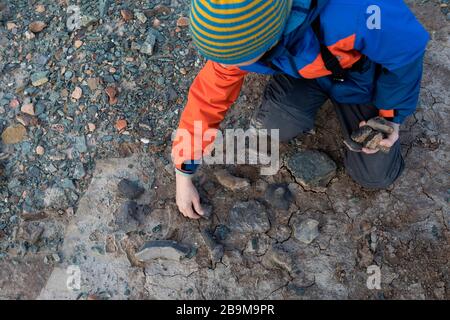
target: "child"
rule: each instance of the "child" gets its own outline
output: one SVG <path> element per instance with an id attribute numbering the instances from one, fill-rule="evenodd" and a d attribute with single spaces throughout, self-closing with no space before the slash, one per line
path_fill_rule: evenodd
<path id="1" fill-rule="evenodd" d="M 390 148 L 389 154 L 364 148 L 362 152 L 346 151 L 344 164 L 349 175 L 363 187 L 385 189 L 401 175 L 404 165 L 398 140 L 400 124 L 415 111 L 419 95 L 424 53 L 430 37 L 402 0 L 192 0 L 190 17 L 193 40 L 199 52 L 209 60 L 191 85 L 187 103 L 181 118 L 173 150 L 173 157 L 176 167 L 176 191 L 177 205 L 184 216 L 195 219 L 204 214 L 198 194 L 191 179 L 205 150 L 213 141 L 203 141 L 194 145 L 194 139 L 183 139 L 180 131 L 187 132 L 194 138 L 194 122 L 201 123 L 201 132 L 218 128 L 227 111 L 238 97 L 245 76 L 249 71 L 273 75 L 264 93 L 263 103 L 251 120 L 251 125 L 258 129 L 280 129 L 280 141 L 287 141 L 313 128 L 315 116 L 319 108 L 329 99 L 333 101 L 345 138 L 369 119 L 380 116 L 390 121 L 395 131 L 381 142 L 382 146 Z M 191 152 L 178 152 L 183 148 Z"/>

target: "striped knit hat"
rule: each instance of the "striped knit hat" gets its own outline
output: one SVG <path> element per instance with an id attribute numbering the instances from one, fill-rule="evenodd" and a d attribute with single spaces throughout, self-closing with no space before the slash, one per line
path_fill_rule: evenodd
<path id="1" fill-rule="evenodd" d="M 289 15 L 292 0 L 191 0 L 190 25 L 194 43 L 202 55 L 213 61 L 226 64 L 237 64 L 249 61 L 259 56 L 270 49 L 279 39 L 282 33 Z"/>

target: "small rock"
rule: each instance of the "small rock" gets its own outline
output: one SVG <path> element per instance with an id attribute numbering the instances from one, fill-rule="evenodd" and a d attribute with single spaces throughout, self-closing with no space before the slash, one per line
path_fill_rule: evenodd
<path id="1" fill-rule="evenodd" d="M 118 92 L 116 87 L 114 86 L 108 86 L 105 90 L 105 92 L 107 95 L 109 99 L 109 104 L 112 105 L 116 104 L 118 102 L 117 95 Z"/>
<path id="2" fill-rule="evenodd" d="M 19 114 L 16 116 L 16 120 L 24 126 L 35 125 L 37 124 L 36 118 L 27 114 Z"/>
<path id="3" fill-rule="evenodd" d="M 324 191 L 326 187 L 333 177 L 335 176 L 337 167 L 333 160 L 323 153 L 318 151 L 310 150 L 298 152 L 289 158 L 287 162 L 287 167 L 298 183 L 307 189 L 310 189 L 318 191 Z"/>
<path id="4" fill-rule="evenodd" d="M 156 43 L 156 36 L 152 33 L 150 33 L 147 37 L 144 43 L 140 46 L 139 51 L 143 53 L 151 56 L 154 52 L 154 48 Z"/>
<path id="5" fill-rule="evenodd" d="M 144 262 L 149 262 L 155 259 L 161 259 L 179 261 L 188 255 L 191 251 L 190 247 L 180 244 L 175 241 L 167 240 L 157 240 L 155 241 L 151 241 L 146 243 L 140 251 L 135 255 L 138 260 Z"/>
<path id="6" fill-rule="evenodd" d="M 36 37 L 34 33 L 29 31 L 26 31 L 24 34 L 26 39 L 28 40 L 32 40 Z"/>
<path id="7" fill-rule="evenodd" d="M 87 79 L 87 84 L 90 90 L 93 92 L 96 90 L 99 84 L 99 78 L 91 78 Z"/>
<path id="8" fill-rule="evenodd" d="M 30 222 L 31 223 L 26 223 L 22 226 L 20 227 L 18 235 L 20 239 L 26 241 L 31 244 L 36 244 L 39 240 L 44 231 L 43 227 L 36 223 Z"/>
<path id="9" fill-rule="evenodd" d="M 366 125 L 361 127 L 352 133 L 351 138 L 354 141 L 361 144 L 372 134 L 373 130 L 372 128 Z"/>
<path id="10" fill-rule="evenodd" d="M 177 27 L 185 27 L 189 26 L 189 18 L 185 17 L 180 17 L 177 21 Z"/>
<path id="11" fill-rule="evenodd" d="M 91 123 L 88 123 L 88 130 L 91 132 L 95 131 L 96 127 L 95 124 Z"/>
<path id="12" fill-rule="evenodd" d="M 37 146 L 36 149 L 36 154 L 40 155 L 40 156 L 44 154 L 45 153 L 45 149 L 41 146 Z"/>
<path id="13" fill-rule="evenodd" d="M 124 9 L 123 8 L 120 12 L 122 17 L 125 22 L 127 22 L 133 19 L 134 15 L 133 14 L 130 10 Z"/>
<path id="14" fill-rule="evenodd" d="M 46 12 L 44 11 L 46 10 L 44 5 L 40 4 L 38 4 L 37 6 L 36 4 L 35 12 L 40 13 Z"/>
<path id="15" fill-rule="evenodd" d="M 270 229 L 270 222 L 266 210 L 263 205 L 258 202 L 253 200 L 246 202 L 239 202 L 235 204 L 231 210 L 228 218 L 229 222 L 230 229 L 237 232 L 248 233 L 264 233 Z"/>
<path id="16" fill-rule="evenodd" d="M 3 132 L 1 136 L 2 138 L 2 142 L 5 144 L 15 144 L 20 142 L 24 140 L 25 139 L 27 134 L 26 129 L 23 125 L 19 124 L 17 125 L 13 125 L 9 127 L 6 128 Z"/>
<path id="17" fill-rule="evenodd" d="M 124 131 L 127 127 L 127 121 L 123 119 L 118 119 L 120 120 L 117 120 L 115 125 L 116 129 L 120 132 Z"/>
<path id="18" fill-rule="evenodd" d="M 29 103 L 28 104 L 24 104 L 21 108 L 21 112 L 22 112 L 29 115 L 34 116 L 35 114 L 34 108 L 33 104 Z"/>
<path id="19" fill-rule="evenodd" d="M 13 29 L 17 29 L 17 25 L 15 23 L 11 22 L 7 22 L 6 25 L 8 31 L 12 31 Z"/>
<path id="20" fill-rule="evenodd" d="M 132 200 L 136 199 L 140 196 L 145 192 L 145 189 L 140 186 L 137 182 L 131 181 L 127 179 L 123 179 L 119 182 L 118 186 L 118 190 L 121 195 L 127 198 Z"/>
<path id="21" fill-rule="evenodd" d="M 288 253 L 279 245 L 274 245 L 266 254 L 264 257 L 266 264 L 271 265 L 275 267 L 280 267 L 286 270 L 291 273 L 294 269 L 294 264 L 292 259 Z"/>
<path id="22" fill-rule="evenodd" d="M 251 185 L 250 184 L 248 180 L 243 178 L 239 178 L 232 175 L 226 170 L 224 169 L 220 169 L 222 170 L 219 170 L 214 173 L 219 183 L 223 186 L 233 191 L 235 191 L 247 188 Z"/>
<path id="23" fill-rule="evenodd" d="M 10 101 L 9 106 L 14 109 L 18 107 L 20 104 L 19 100 L 15 99 L 14 99 Z"/>
<path id="24" fill-rule="evenodd" d="M 294 224 L 294 237 L 301 242 L 306 244 L 310 244 L 312 242 L 318 237 L 319 233 L 319 228 L 318 230 L 319 223 L 317 220 L 311 219 L 307 219 L 303 221 L 302 220 L 299 224 L 298 222 Z"/>
<path id="25" fill-rule="evenodd" d="M 394 131 L 394 129 L 390 122 L 385 119 L 382 117 L 376 117 L 367 121 L 367 126 L 368 126 L 377 131 L 387 134 L 392 134 Z"/>
<path id="26" fill-rule="evenodd" d="M 374 150 L 379 148 L 379 145 L 380 143 L 383 139 L 383 134 L 380 132 L 376 132 L 376 131 L 371 133 L 364 143 L 364 147 L 370 149 Z"/>
<path id="27" fill-rule="evenodd" d="M 288 188 L 286 184 L 275 184 L 269 186 L 266 191 L 264 197 L 265 201 L 272 206 L 278 209 L 283 210 L 288 210 L 293 200 L 292 194 Z"/>
<path id="28" fill-rule="evenodd" d="M 81 47 L 83 45 L 83 41 L 79 40 L 76 40 L 74 43 L 74 47 L 77 49 Z"/>
<path id="29" fill-rule="evenodd" d="M 45 23 L 41 21 L 33 21 L 29 26 L 29 30 L 34 33 L 38 33 L 42 31 L 43 29 L 47 27 L 46 23 Z"/>
<path id="30" fill-rule="evenodd" d="M 47 77 L 48 73 L 46 72 L 36 72 L 38 73 L 34 73 L 31 77 L 31 81 L 33 86 L 36 87 L 40 86 L 48 82 L 48 78 Z"/>
<path id="31" fill-rule="evenodd" d="M 81 98 L 82 94 L 82 89 L 80 87 L 76 87 L 72 93 L 71 96 L 73 99 L 78 100 Z"/>
<path id="32" fill-rule="evenodd" d="M 147 18 L 144 13 L 143 13 L 139 11 L 138 11 L 134 13 L 136 14 L 135 15 L 138 20 L 143 24 L 145 24 L 147 22 Z"/>
<path id="33" fill-rule="evenodd" d="M 207 220 L 208 220 L 212 217 L 213 213 L 213 207 L 211 205 L 207 204 L 201 204 L 202 208 L 204 212 L 204 213 L 202 217 L 203 218 Z"/>
<path id="34" fill-rule="evenodd" d="M 220 262 L 224 254 L 224 249 L 223 245 L 219 244 L 216 239 L 214 235 L 210 232 L 210 230 L 205 229 L 201 231 L 202 240 L 203 239 L 208 249 L 213 264 Z"/>

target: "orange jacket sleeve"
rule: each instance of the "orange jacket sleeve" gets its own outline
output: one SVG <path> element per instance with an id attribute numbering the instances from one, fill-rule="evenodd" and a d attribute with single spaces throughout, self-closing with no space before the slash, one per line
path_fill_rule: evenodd
<path id="1" fill-rule="evenodd" d="M 172 158 L 177 169 L 187 173 L 192 173 L 182 165 L 196 160 L 200 160 L 208 146 L 214 142 L 215 135 L 211 133 L 209 139 L 204 139 L 204 133 L 208 130 L 209 134 L 212 128 L 215 133 L 224 118 L 227 111 L 239 96 L 246 72 L 236 67 L 225 67 L 218 63 L 208 61 L 204 67 L 199 73 L 195 79 L 189 91 L 188 100 L 180 120 L 178 129 L 173 142 L 172 153 Z"/>

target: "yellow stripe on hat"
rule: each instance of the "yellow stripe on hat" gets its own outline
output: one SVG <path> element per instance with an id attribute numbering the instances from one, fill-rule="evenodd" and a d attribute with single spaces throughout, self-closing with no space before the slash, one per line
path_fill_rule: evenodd
<path id="1" fill-rule="evenodd" d="M 262 0 L 257 0 L 253 1 L 247 5 L 239 8 L 227 9 L 218 9 L 211 6 L 207 1 L 203 0 L 198 0 L 213 13 L 222 14 L 237 14 L 248 10 L 254 7 L 260 3 L 264 1 Z M 243 2 L 235 2 L 231 1 L 226 3 L 226 4 L 236 4 L 241 3 Z M 272 1 L 266 1 L 269 3 Z M 224 4 L 225 4 L 225 3 L 221 3 Z"/>
<path id="2" fill-rule="evenodd" d="M 279 15 L 278 18 L 273 20 L 272 21 L 271 23 L 267 25 L 261 30 L 255 34 L 248 33 L 249 36 L 251 36 L 250 39 L 246 38 L 236 41 L 224 43 L 222 42 L 216 42 L 208 40 L 203 37 L 193 28 L 190 30 L 194 33 L 198 40 L 199 40 L 203 43 L 208 44 L 215 46 L 221 46 L 225 48 L 225 47 L 234 46 L 242 44 L 249 42 L 249 40 L 257 38 L 265 33 L 269 29 L 275 26 L 276 24 L 278 28 L 281 23 L 282 23 L 281 17 Z M 213 38 L 214 36 L 210 37 Z"/>
<path id="3" fill-rule="evenodd" d="M 229 59 L 234 58 L 240 56 L 244 56 L 249 53 L 254 52 L 256 47 L 257 48 L 261 46 L 261 41 L 259 41 L 259 42 L 251 46 L 244 50 L 239 50 L 239 52 L 232 54 L 217 54 L 205 49 L 200 49 L 202 50 L 210 56 L 216 57 L 222 59 Z M 274 32 L 271 36 L 266 39 L 264 39 L 264 41 L 268 41 L 273 39 L 277 37 L 278 33 Z"/>
<path id="4" fill-rule="evenodd" d="M 261 6 L 254 11 L 238 17 L 236 18 L 226 19 L 226 23 L 236 23 L 247 19 L 259 13 L 270 5 L 273 4 L 273 1 L 266 1 L 266 3 Z M 194 4 L 195 10 L 201 14 L 204 19 L 202 19 L 199 19 L 199 22 L 203 25 L 204 20 L 205 19 L 221 24 L 223 24 L 225 19 L 217 18 L 210 15 L 205 11 L 201 8 L 198 5 L 197 1 L 194 1 Z"/>
<path id="5" fill-rule="evenodd" d="M 235 56 L 242 55 L 248 52 L 252 49 L 256 48 L 270 39 L 273 32 L 278 33 L 282 26 L 278 25 L 273 31 L 266 34 L 266 37 L 258 39 L 255 41 L 248 43 L 247 45 L 240 48 L 220 49 L 210 47 L 201 42 L 198 41 L 194 38 L 195 43 L 200 49 L 210 53 L 217 53 L 216 57 L 225 56 Z M 240 51 L 233 55 L 227 55 L 227 53 L 232 52 L 237 52 L 235 51 Z"/>
<path id="6" fill-rule="evenodd" d="M 267 17 L 266 21 L 271 20 L 276 16 L 279 10 L 276 12 L 274 7 L 269 8 L 263 15 L 259 16 L 256 20 L 242 25 L 243 26 L 236 27 L 236 29 L 244 29 L 245 27 L 253 24 L 257 24 L 252 28 L 240 33 L 238 33 L 227 35 L 219 35 L 213 34 L 206 32 L 200 28 L 197 24 L 198 19 L 196 16 L 195 12 L 193 12 L 194 19 L 191 19 L 191 27 L 194 28 L 196 32 L 201 34 L 207 37 L 217 39 L 226 39 L 239 38 L 248 35 L 253 32 L 262 27 L 261 25 L 256 23 Z M 207 24 L 207 28 L 211 30 L 218 31 L 229 32 L 231 28 L 218 28 Z M 268 17 L 266 16 L 271 15 Z"/>

